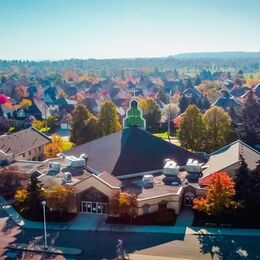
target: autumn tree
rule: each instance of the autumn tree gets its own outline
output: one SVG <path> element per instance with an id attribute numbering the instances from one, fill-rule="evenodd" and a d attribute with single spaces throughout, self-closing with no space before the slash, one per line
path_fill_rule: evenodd
<path id="1" fill-rule="evenodd" d="M 131 219 L 137 216 L 137 203 L 136 196 L 134 193 L 128 192 L 121 192 L 119 195 L 119 209 L 120 215 L 126 215 L 130 216 Z"/>
<path id="2" fill-rule="evenodd" d="M 205 124 L 204 124 L 202 116 L 198 108 L 194 105 L 189 105 L 180 121 L 179 128 L 177 132 L 181 145 L 185 148 L 194 151 L 202 151 L 204 147 L 203 148 L 203 144 L 205 137 Z"/>
<path id="3" fill-rule="evenodd" d="M 24 97 L 20 103 L 19 102 L 18 108 L 21 109 L 29 107 L 32 105 L 32 101 L 29 99 L 25 98 Z"/>
<path id="4" fill-rule="evenodd" d="M 119 200 L 120 192 L 114 192 L 111 197 L 109 201 L 109 214 L 112 215 L 117 216 L 119 213 Z"/>
<path id="5" fill-rule="evenodd" d="M 17 189 L 22 187 L 23 183 L 27 178 L 25 173 L 23 171 L 16 167 L 12 166 L 3 166 L 5 167 L 0 167 L 0 188 L 1 192 L 7 192 L 14 191 Z"/>
<path id="6" fill-rule="evenodd" d="M 140 102 L 140 108 L 142 109 L 144 118 L 146 119 L 146 125 L 148 130 L 154 131 L 158 129 L 160 124 L 161 117 L 161 113 L 159 108 L 158 106 L 153 99 L 142 99 Z"/>
<path id="7" fill-rule="evenodd" d="M 210 176 L 211 178 L 209 185 L 206 192 L 206 197 L 202 197 L 196 198 L 193 201 L 194 206 L 192 207 L 198 211 L 204 212 L 209 215 L 214 215 L 220 218 L 222 213 L 227 209 L 232 209 L 237 207 L 238 205 L 234 198 L 235 194 L 235 184 L 232 178 L 225 172 L 218 173 L 214 173 Z"/>
<path id="8" fill-rule="evenodd" d="M 40 120 L 33 120 L 32 122 L 32 126 L 37 129 L 39 130 L 43 128 L 44 128 L 45 125 L 44 121 Z"/>
<path id="9" fill-rule="evenodd" d="M 81 104 L 80 104 L 73 110 L 72 115 L 71 125 L 70 140 L 76 145 L 82 144 L 84 143 L 92 140 L 96 138 L 97 136 L 97 120 L 95 116 L 89 112 L 86 106 Z"/>
<path id="10" fill-rule="evenodd" d="M 211 152 L 223 146 L 228 142 L 231 132 L 231 123 L 232 121 L 228 113 L 223 110 L 222 108 L 215 106 L 207 110 L 203 117 L 206 129 L 206 135 L 203 140 L 206 140 L 206 147 L 207 151 Z"/>
<path id="11" fill-rule="evenodd" d="M 107 101 L 102 105 L 100 113 L 98 120 L 98 127 L 99 135 L 101 136 L 105 136 L 118 131 L 120 130 L 122 126 L 121 126 L 118 115 L 116 109 L 116 107 L 112 101 Z"/>
<path id="12" fill-rule="evenodd" d="M 57 154 L 62 152 L 63 151 L 62 146 L 63 148 L 63 140 L 61 136 L 55 134 L 53 135 L 52 136 L 52 142 L 51 142 L 44 147 L 44 152 L 45 158 L 54 158 L 58 155 Z"/>
<path id="13" fill-rule="evenodd" d="M 63 214 L 61 213 L 66 213 L 74 208 L 76 203 L 75 194 L 73 188 L 73 187 L 66 185 L 57 185 L 46 189 L 44 189 L 44 197 L 47 202 L 47 207 L 50 209 L 61 212 L 60 213 L 61 216 Z"/>

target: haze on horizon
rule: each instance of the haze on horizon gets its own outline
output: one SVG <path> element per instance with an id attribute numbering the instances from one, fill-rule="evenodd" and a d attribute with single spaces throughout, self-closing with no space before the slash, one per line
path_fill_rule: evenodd
<path id="1" fill-rule="evenodd" d="M 260 1 L 256 0 L 213 0 L 209 1 L 199 0 L 116 0 L 26 0 L 0 0 L 0 20 L 1 28 L 0 59 L 53 60 L 76 58 L 86 59 L 91 58 L 101 59 L 106 58 L 162 57 L 180 53 L 203 52 L 232 51 L 260 51 L 259 17 Z"/>

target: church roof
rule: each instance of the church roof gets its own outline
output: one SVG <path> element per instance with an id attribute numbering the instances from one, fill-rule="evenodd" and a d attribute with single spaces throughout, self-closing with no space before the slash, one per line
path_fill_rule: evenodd
<path id="1" fill-rule="evenodd" d="M 179 165 L 185 165 L 190 158 L 198 160 L 203 163 L 205 159 L 171 143 L 167 142 L 160 138 L 154 136 L 136 127 L 130 127 L 123 130 L 95 140 L 78 146 L 64 154 L 69 155 L 79 156 L 84 152 L 88 157 L 87 165 L 91 168 L 99 172 L 107 171 L 111 173 L 115 176 L 119 176 L 156 170 L 162 169 L 164 165 L 164 159 L 168 158 L 174 160 Z"/>

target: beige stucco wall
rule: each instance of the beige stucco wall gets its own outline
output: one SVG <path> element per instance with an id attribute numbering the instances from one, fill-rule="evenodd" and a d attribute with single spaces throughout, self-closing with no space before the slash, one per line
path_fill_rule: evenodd
<path id="1" fill-rule="evenodd" d="M 92 187 L 96 188 L 98 190 L 110 198 L 115 192 L 120 192 L 120 187 L 114 187 L 110 186 L 101 180 L 94 176 L 91 176 L 86 179 L 80 182 L 75 185 L 74 186 L 75 191 L 76 195 L 76 201 L 77 207 L 75 211 L 80 211 L 80 204 L 79 195 L 83 192 L 87 190 Z"/>
<path id="2" fill-rule="evenodd" d="M 139 200 L 138 201 L 138 215 L 143 215 L 143 207 L 146 203 L 147 204 L 150 206 L 149 209 L 149 213 L 155 212 L 158 211 L 160 202 L 166 202 L 167 200 L 167 208 L 170 209 L 174 209 L 176 214 L 178 215 L 181 209 L 182 204 L 182 200 L 183 190 L 181 189 L 179 193 L 180 194 L 173 194 L 169 195 L 161 196 L 150 198 Z"/>
<path id="3" fill-rule="evenodd" d="M 44 146 L 40 146 L 40 147 L 35 148 L 25 152 L 22 154 L 15 156 L 15 160 L 33 160 L 33 158 L 37 158 L 35 159 L 38 160 L 42 158 L 43 156 Z"/>

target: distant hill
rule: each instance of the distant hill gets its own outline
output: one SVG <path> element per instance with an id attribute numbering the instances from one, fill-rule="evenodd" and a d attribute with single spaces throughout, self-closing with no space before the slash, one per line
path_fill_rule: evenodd
<path id="1" fill-rule="evenodd" d="M 206 52 L 190 53 L 186 53 L 174 55 L 172 57 L 180 59 L 228 59 L 251 58 L 260 58 L 260 52 L 237 52 L 233 51 L 235 52 Z"/>

